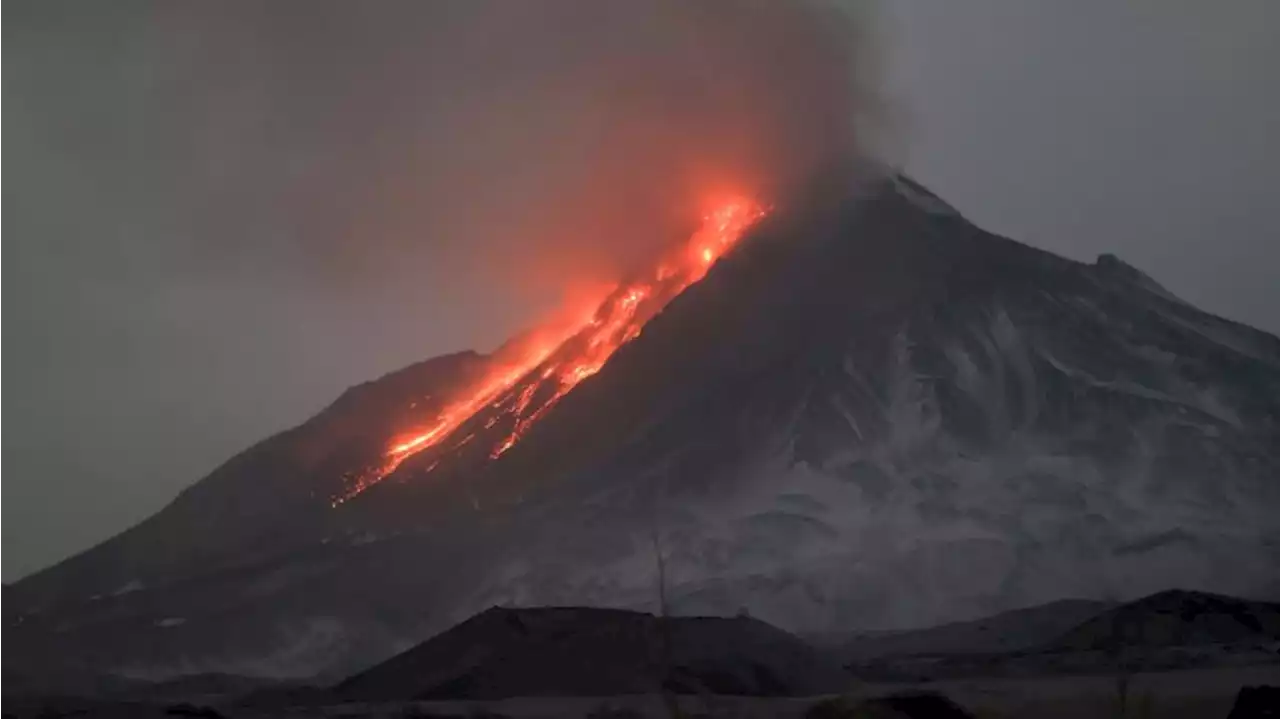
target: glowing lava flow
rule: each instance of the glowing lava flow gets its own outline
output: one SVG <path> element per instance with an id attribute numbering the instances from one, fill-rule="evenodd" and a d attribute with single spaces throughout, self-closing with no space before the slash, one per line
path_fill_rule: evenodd
<path id="1" fill-rule="evenodd" d="M 600 371 L 617 349 L 639 335 L 645 323 L 686 288 L 704 277 L 710 267 L 740 239 L 746 230 L 765 215 L 765 210 L 750 201 L 736 200 L 723 204 L 705 217 L 702 227 L 684 244 L 663 258 L 649 274 L 615 287 L 593 314 L 563 328 L 545 328 L 534 336 L 540 339 L 515 352 L 516 356 L 464 390 L 440 412 L 435 422 L 421 431 L 393 439 L 380 464 L 348 477 L 348 487 L 333 503 L 340 504 L 382 480 L 412 455 L 440 445 L 465 423 L 489 410 L 491 414 L 482 427 L 485 431 L 504 421 L 504 434 L 494 442 L 487 456 L 494 460 L 515 445 L 527 431 L 579 383 Z M 456 450 L 476 438 L 475 431 L 451 445 Z"/>

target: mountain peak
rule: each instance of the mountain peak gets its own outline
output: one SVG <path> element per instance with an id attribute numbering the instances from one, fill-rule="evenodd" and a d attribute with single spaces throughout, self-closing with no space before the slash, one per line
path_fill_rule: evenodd
<path id="1" fill-rule="evenodd" d="M 962 217 L 960 212 L 929 190 L 925 186 L 904 174 L 896 173 L 890 176 L 889 181 L 893 189 L 917 207 L 931 214 Z"/>
<path id="2" fill-rule="evenodd" d="M 1144 272 L 1118 258 L 1115 254 L 1103 253 L 1097 257 L 1094 266 L 1100 274 L 1141 287 L 1153 293 L 1176 302 L 1183 302 Z"/>

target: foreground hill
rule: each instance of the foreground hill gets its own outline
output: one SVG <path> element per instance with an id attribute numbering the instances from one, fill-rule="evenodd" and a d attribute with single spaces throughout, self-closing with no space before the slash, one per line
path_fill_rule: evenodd
<path id="1" fill-rule="evenodd" d="M 1280 603 L 1252 601 L 1212 593 L 1169 590 L 1102 612 L 1050 643 L 1047 648 L 1058 651 L 1114 650 L 1237 644 L 1242 643 L 1275 643 L 1280 650 Z"/>
<path id="2" fill-rule="evenodd" d="M 536 696 L 619 696 L 673 691 L 679 693 L 757 696 L 809 696 L 843 690 L 849 681 L 840 666 L 795 637 L 752 618 L 689 617 L 660 619 L 648 614 L 618 610 L 566 607 L 562 608 L 490 609 L 411 649 L 339 684 L 334 691 L 341 698 L 382 701 L 420 699 L 493 699 Z"/>

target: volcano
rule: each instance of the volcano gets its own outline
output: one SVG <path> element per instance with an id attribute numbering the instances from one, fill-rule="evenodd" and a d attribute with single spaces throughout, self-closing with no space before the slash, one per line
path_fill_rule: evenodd
<path id="1" fill-rule="evenodd" d="M 891 174 L 872 180 L 828 182 L 772 209 L 736 200 L 720 206 L 670 258 L 616 288 L 593 310 L 549 332 L 518 338 L 489 356 L 470 352 L 437 357 L 351 389 L 316 416 L 235 456 L 154 516 L 102 544 L 6 588 L 6 648 L 36 673 L 159 676 L 197 672 L 336 677 L 385 658 L 490 606 L 572 605 L 652 610 L 661 602 L 674 614 L 751 615 L 793 632 L 912 627 L 973 617 L 1068 597 L 1119 600 L 1177 587 L 1272 599 L 1280 590 L 1280 338 L 1200 311 L 1114 256 L 1082 264 L 985 232 L 909 177 Z"/>

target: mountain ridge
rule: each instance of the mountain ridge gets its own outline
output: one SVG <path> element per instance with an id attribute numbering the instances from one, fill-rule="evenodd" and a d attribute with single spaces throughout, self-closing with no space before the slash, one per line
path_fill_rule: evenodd
<path id="1" fill-rule="evenodd" d="M 426 472 L 430 457 L 410 457 L 386 480 L 337 510 L 328 504 L 344 473 L 377 456 L 399 424 L 430 416 L 457 377 L 484 370 L 486 356 L 464 353 L 438 358 L 347 392 L 314 419 L 232 460 L 107 550 L 96 549 L 7 588 L 6 622 L 35 653 L 82 652 L 86 662 L 161 668 L 184 656 L 221 668 L 241 662 L 317 672 L 363 662 L 493 604 L 588 604 L 634 608 L 652 605 L 655 546 L 667 556 L 672 607 L 678 613 L 733 614 L 740 608 L 788 630 L 893 628 L 959 619 L 1066 596 L 1137 596 L 1180 583 L 1249 595 L 1280 595 L 1280 581 L 1264 558 L 1279 544 L 1280 338 L 1199 311 L 1111 262 L 1079 263 L 984 232 L 914 181 L 893 177 L 854 188 L 842 185 L 766 220 L 534 426 L 524 440 L 494 462 L 463 458 Z M 121 635 L 148 636 L 129 656 L 118 656 Z M 232 616 L 243 624 L 238 635 L 219 630 Z"/>

